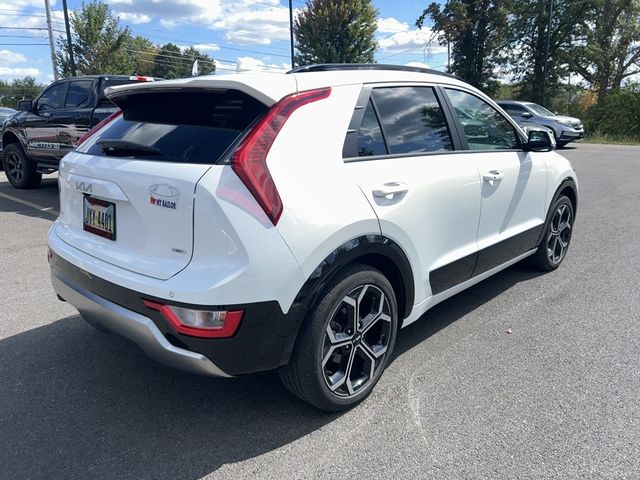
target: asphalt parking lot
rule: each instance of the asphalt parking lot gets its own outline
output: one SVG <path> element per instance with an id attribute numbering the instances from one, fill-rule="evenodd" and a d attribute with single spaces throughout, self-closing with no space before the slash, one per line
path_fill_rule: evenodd
<path id="1" fill-rule="evenodd" d="M 98 332 L 83 322 L 71 307 L 58 301 L 50 287 L 46 253 L 46 233 L 58 210 L 56 177 L 46 179 L 40 189 L 26 192 L 12 189 L 0 171 L 0 291 L 0 479 L 45 478 L 83 479 L 314 478 L 501 478 L 640 478 L 640 195 L 640 148 L 579 144 L 559 152 L 571 159 L 579 175 L 581 196 L 571 249 L 561 269 L 544 275 L 517 265 L 434 308 L 420 321 L 400 332 L 393 361 L 370 398 L 352 411 L 336 415 L 324 414 L 288 395 L 273 373 L 231 380 L 210 379 L 177 372 L 154 363 L 125 340 Z"/>

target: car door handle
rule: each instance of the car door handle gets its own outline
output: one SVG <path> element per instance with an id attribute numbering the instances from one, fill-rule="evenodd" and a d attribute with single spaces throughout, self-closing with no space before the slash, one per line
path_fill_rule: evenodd
<path id="1" fill-rule="evenodd" d="M 483 181 L 487 182 L 491 185 L 494 185 L 495 182 L 499 181 L 504 178 L 504 174 L 502 171 L 496 170 L 492 170 L 482 175 Z"/>
<path id="2" fill-rule="evenodd" d="M 400 182 L 388 182 L 377 188 L 372 191 L 373 195 L 376 197 L 384 197 L 393 196 L 404 193 L 408 192 L 409 187 L 405 184 Z"/>
<path id="3" fill-rule="evenodd" d="M 40 115 L 44 118 L 49 118 L 53 115 L 49 112 L 44 112 Z"/>

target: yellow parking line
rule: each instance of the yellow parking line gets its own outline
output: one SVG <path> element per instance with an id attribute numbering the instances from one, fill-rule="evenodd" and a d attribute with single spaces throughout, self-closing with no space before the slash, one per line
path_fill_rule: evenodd
<path id="1" fill-rule="evenodd" d="M 45 207 L 38 204 L 21 199 L 4 193 L 0 192 L 0 197 L 32 208 L 42 212 L 50 214 L 57 217 L 61 214 L 52 207 Z"/>

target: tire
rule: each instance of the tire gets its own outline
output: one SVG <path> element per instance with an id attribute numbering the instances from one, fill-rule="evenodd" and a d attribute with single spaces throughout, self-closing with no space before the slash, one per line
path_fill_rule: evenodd
<path id="1" fill-rule="evenodd" d="M 27 156 L 19 145 L 14 142 L 4 147 L 3 158 L 3 167 L 6 175 L 9 181 L 14 188 L 25 189 L 36 188 L 40 185 L 42 178 L 42 174 L 36 172 L 36 164 Z"/>
<path id="2" fill-rule="evenodd" d="M 549 210 L 544 228 L 544 235 L 536 253 L 532 257 L 532 266 L 544 271 L 551 271 L 557 269 L 565 258 L 570 245 L 573 226 L 573 222 L 575 217 L 573 204 L 568 197 L 562 195 L 557 199 Z"/>
<path id="3" fill-rule="evenodd" d="M 326 287 L 318 304 L 310 310 L 303 324 L 289 363 L 279 370 L 280 378 L 287 389 L 296 396 L 320 409 L 333 412 L 348 409 L 358 404 L 369 395 L 382 374 L 392 353 L 398 326 L 398 310 L 393 288 L 382 273 L 369 266 L 357 264 L 346 268 Z M 370 312 L 362 318 L 361 310 Z"/>

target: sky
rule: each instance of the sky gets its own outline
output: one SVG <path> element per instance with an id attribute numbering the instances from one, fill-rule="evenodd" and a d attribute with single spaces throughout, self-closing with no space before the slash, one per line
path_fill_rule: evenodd
<path id="1" fill-rule="evenodd" d="M 183 48 L 192 46 L 215 58 L 219 73 L 241 70 L 272 69 L 288 69 L 290 65 L 289 22 L 288 0 L 106 0 L 114 14 L 119 18 L 122 25 L 129 26 L 133 34 L 143 36 L 158 44 L 173 43 Z M 54 80 L 46 27 L 45 0 L 0 0 L 0 81 L 31 75 L 44 84 Z M 418 30 L 414 25 L 417 18 L 430 1 L 374 0 L 374 6 L 379 10 L 377 38 L 379 45 L 376 61 L 383 63 L 424 66 L 443 71 L 446 65 L 446 49 L 438 45 L 428 29 Z M 53 30 L 56 37 L 64 34 L 64 19 L 61 0 L 51 0 Z M 68 0 L 68 8 L 72 10 L 81 6 L 81 0 Z M 293 0 L 294 10 L 304 6 L 304 0 Z"/>

